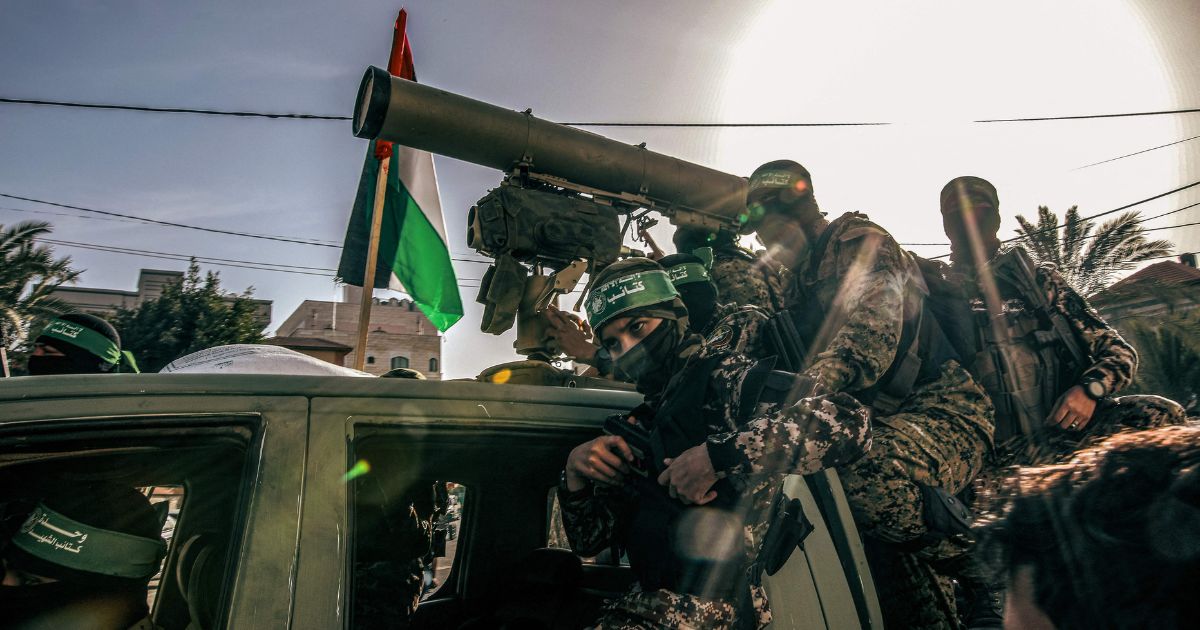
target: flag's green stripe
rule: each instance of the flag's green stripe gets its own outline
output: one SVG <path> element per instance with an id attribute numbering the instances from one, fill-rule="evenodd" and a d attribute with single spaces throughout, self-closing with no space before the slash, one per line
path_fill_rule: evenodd
<path id="1" fill-rule="evenodd" d="M 411 196 L 401 186 L 401 193 L 406 203 L 400 230 L 400 237 L 392 270 L 422 311 L 440 331 L 445 331 L 463 316 L 463 308 L 448 248 Z"/>
<path id="2" fill-rule="evenodd" d="M 384 206 L 374 288 L 389 288 L 391 277 L 395 276 L 420 309 L 443 332 L 462 317 L 463 309 L 447 246 L 401 183 L 396 168 L 389 171 L 388 192 Z M 379 162 L 374 157 L 374 142 L 368 149 L 338 269 L 338 277 L 347 284 L 362 287 Z"/>

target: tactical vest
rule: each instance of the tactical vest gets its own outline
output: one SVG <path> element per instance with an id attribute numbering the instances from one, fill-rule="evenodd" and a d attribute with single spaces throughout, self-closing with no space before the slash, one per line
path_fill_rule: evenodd
<path id="1" fill-rule="evenodd" d="M 978 347 L 971 370 L 993 401 L 996 412 L 995 441 L 999 443 L 1017 435 L 1028 434 L 1043 426 L 1058 397 L 1076 381 L 1081 370 L 1090 363 L 1087 353 L 1063 315 L 1052 306 L 1037 281 L 1035 267 L 1024 249 L 1014 248 L 995 257 L 984 272 L 990 272 L 995 281 L 1000 303 L 989 306 L 985 297 L 972 299 L 972 310 L 978 336 Z M 981 286 L 979 295 L 985 295 Z"/>
<path id="2" fill-rule="evenodd" d="M 934 380 L 939 377 L 941 367 L 946 361 L 959 359 L 959 355 L 950 344 L 936 318 L 926 313 L 926 298 L 929 292 L 922 275 L 910 258 L 909 280 L 905 290 L 903 310 L 903 324 L 896 354 L 891 365 L 872 387 L 850 393 L 877 413 L 884 415 L 894 414 L 916 385 Z M 794 324 L 809 357 L 806 364 L 820 351 L 814 344 L 829 314 L 819 302 L 815 293 L 820 264 L 834 234 L 843 222 L 852 218 L 866 218 L 858 213 L 848 213 L 830 223 L 813 246 L 805 276 L 796 278 L 797 285 L 810 294 L 804 296 L 790 309 Z"/>
<path id="3" fill-rule="evenodd" d="M 720 599 L 733 598 L 744 588 L 745 568 L 740 550 L 726 561 L 708 561 L 681 556 L 678 550 L 698 545 L 677 539 L 682 531 L 677 522 L 691 508 L 670 497 L 666 488 L 657 483 L 663 457 L 674 457 L 691 447 L 704 443 L 713 427 L 721 425 L 721 419 L 709 417 L 702 409 L 712 376 L 721 355 L 711 355 L 706 357 L 693 357 L 672 378 L 664 390 L 659 408 L 640 406 L 631 413 L 650 429 L 652 472 L 646 478 L 631 474 L 630 479 L 639 498 L 621 537 L 640 585 L 646 590 L 664 588 L 675 592 Z M 751 367 L 743 384 L 735 423 L 741 425 L 750 419 L 760 403 L 781 403 L 794 384 L 795 375 L 773 370 L 774 359 L 766 359 Z M 728 478 L 722 478 L 713 486 L 718 497 L 705 507 L 738 513 L 740 496 Z"/>

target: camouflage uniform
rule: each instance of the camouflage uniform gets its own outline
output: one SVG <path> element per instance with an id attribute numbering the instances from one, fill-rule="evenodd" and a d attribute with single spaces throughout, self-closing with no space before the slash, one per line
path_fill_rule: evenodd
<path id="1" fill-rule="evenodd" d="M 738 567 L 747 568 L 756 559 L 766 531 L 769 508 L 785 474 L 807 474 L 855 460 L 870 446 L 869 411 L 847 394 L 835 394 L 804 398 L 785 408 L 771 402 L 754 402 L 753 408 L 744 408 L 743 386 L 757 362 L 729 350 L 749 343 L 747 332 L 727 318 L 701 347 L 680 361 L 675 377 L 660 400 L 651 402 L 652 413 L 671 400 L 673 385 L 707 377 L 696 372 L 700 369 L 710 370 L 701 408 L 693 417 L 704 417 L 709 454 L 719 479 L 728 479 L 738 498 L 736 508 L 742 524 Z M 597 628 L 729 628 L 734 623 L 736 605 L 728 601 L 681 594 L 662 589 L 645 591 L 636 588 L 607 606 Z M 621 487 L 589 486 L 575 493 L 560 485 L 558 492 L 564 527 L 573 549 L 581 555 L 593 555 L 621 541 L 623 529 L 640 503 L 636 491 L 628 484 Z M 763 588 L 751 585 L 748 600 L 758 628 L 770 624 L 771 616 Z M 685 514 L 702 514 L 706 507 L 685 508 Z M 652 414 L 646 421 L 653 426 Z"/>
<path id="2" fill-rule="evenodd" d="M 735 245 L 724 245 L 714 249 L 712 266 L 710 274 L 718 290 L 718 299 L 722 304 L 749 305 L 759 307 L 769 315 L 784 310 L 786 290 L 784 271 L 774 266 L 763 258 Z"/>
<path id="3" fill-rule="evenodd" d="M 954 495 L 966 488 L 981 469 L 994 431 L 992 403 L 983 390 L 955 360 L 942 363 L 936 377 L 916 385 L 892 415 L 874 417 L 874 447 L 862 458 L 839 471 L 855 518 L 863 533 L 885 542 L 902 544 L 929 559 L 959 552 L 958 548 L 945 542 L 936 544 L 925 519 L 925 502 L 920 486 L 932 486 Z M 890 367 L 899 349 L 904 317 L 904 301 L 915 266 L 890 235 L 862 215 L 848 214 L 831 223 L 820 261 L 804 260 L 793 270 L 795 279 L 789 300 L 795 315 L 807 304 L 818 303 L 826 319 L 807 341 L 816 353 L 805 373 L 835 392 L 860 392 L 874 386 Z M 901 594 L 926 587 L 915 584 L 880 584 L 881 600 L 888 601 L 890 588 Z M 934 622 L 913 627 L 954 627 L 953 611 L 943 611 Z M 907 572 L 910 579 L 929 581 L 916 572 Z M 898 625 L 895 617 L 887 610 L 889 624 Z M 926 591 L 935 592 L 938 587 L 927 584 Z"/>
<path id="4" fill-rule="evenodd" d="M 994 464 L 1001 467 L 1012 465 L 1035 465 L 1065 461 L 1077 450 L 1119 431 L 1130 429 L 1137 430 L 1184 423 L 1187 415 L 1181 405 L 1164 397 L 1149 395 L 1131 395 L 1100 399 L 1092 418 L 1083 431 L 1065 430 L 1055 426 L 1046 426 L 1034 436 L 1018 435 L 997 446 Z M 1114 393 L 1130 384 L 1136 372 L 1138 359 L 1135 349 L 1101 318 L 1099 314 L 1069 284 L 1052 262 L 1038 265 L 1035 276 L 1037 284 L 1045 294 L 1047 301 L 1068 323 L 1080 348 L 1090 357 L 1091 363 L 1078 375 L 1077 382 L 1093 380 L 1103 383 L 1106 392 Z M 973 300 L 977 308 L 982 308 L 982 298 L 977 295 Z M 976 286 L 972 277 L 967 286 Z"/>

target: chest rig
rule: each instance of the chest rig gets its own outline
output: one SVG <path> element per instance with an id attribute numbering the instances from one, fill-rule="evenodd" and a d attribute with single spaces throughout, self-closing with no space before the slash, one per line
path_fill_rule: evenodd
<path id="1" fill-rule="evenodd" d="M 1082 369 L 1089 363 L 1087 353 L 1064 316 L 1051 304 L 1038 282 L 1034 265 L 1024 249 L 1015 248 L 996 256 L 982 273 L 992 273 L 998 295 L 990 300 L 981 288 L 971 303 L 978 339 L 978 349 L 971 367 L 979 383 L 987 392 L 996 406 L 996 443 L 1018 435 L 1031 433 L 1043 425 L 1058 397 L 1075 382 Z"/>

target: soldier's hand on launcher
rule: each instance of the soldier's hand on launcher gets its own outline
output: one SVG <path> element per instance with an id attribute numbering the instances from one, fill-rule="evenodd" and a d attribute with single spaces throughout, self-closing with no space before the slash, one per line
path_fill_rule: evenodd
<path id="1" fill-rule="evenodd" d="M 1082 386 L 1076 385 L 1065 392 L 1057 401 L 1053 410 L 1047 420 L 1047 424 L 1056 425 L 1067 430 L 1083 430 L 1090 421 L 1097 405 L 1096 401 L 1087 395 Z"/>
<path id="2" fill-rule="evenodd" d="M 547 332 L 547 337 L 556 341 L 559 349 L 568 356 L 583 363 L 588 363 L 595 355 L 597 348 L 591 341 L 594 335 L 592 329 L 588 323 L 572 313 L 562 311 L 551 305 L 543 312 L 551 327 Z"/>
<path id="3" fill-rule="evenodd" d="M 636 459 L 625 440 L 618 436 L 605 435 L 579 445 L 569 454 L 565 469 L 568 490 L 577 491 L 585 487 L 588 480 L 613 485 L 623 483 L 624 475 L 630 472 L 629 464 Z"/>
<path id="4" fill-rule="evenodd" d="M 717 479 L 706 445 L 702 444 L 686 450 L 676 457 L 663 459 L 667 467 L 657 479 L 660 484 L 667 487 L 671 497 L 677 498 L 686 504 L 706 504 L 716 498 L 717 494 L 712 488 Z"/>

